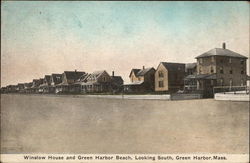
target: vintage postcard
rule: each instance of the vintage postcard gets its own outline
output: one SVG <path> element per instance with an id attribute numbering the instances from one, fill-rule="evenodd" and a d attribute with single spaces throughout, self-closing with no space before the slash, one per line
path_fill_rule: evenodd
<path id="1" fill-rule="evenodd" d="M 249 162 L 249 35 L 250 7 L 248 1 L 237 2 L 213 1 L 95 1 L 1 1 L 1 159 L 2 163 L 17 162 L 153 162 L 224 162 L 245 163 Z"/>

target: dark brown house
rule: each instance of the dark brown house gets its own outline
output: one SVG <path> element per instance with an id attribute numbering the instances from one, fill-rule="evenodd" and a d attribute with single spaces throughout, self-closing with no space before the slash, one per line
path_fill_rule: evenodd
<path id="1" fill-rule="evenodd" d="M 112 71 L 111 82 L 111 88 L 113 93 L 118 93 L 123 91 L 123 86 L 124 82 L 121 76 L 116 76 L 114 75 L 114 71 Z"/>

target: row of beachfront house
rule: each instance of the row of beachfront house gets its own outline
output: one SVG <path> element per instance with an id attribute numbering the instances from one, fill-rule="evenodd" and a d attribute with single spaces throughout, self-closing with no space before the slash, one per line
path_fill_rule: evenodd
<path id="1" fill-rule="evenodd" d="M 9 92 L 13 93 L 17 92 L 22 93 L 69 93 L 73 94 L 82 93 L 88 93 L 111 92 L 120 92 L 123 84 L 123 79 L 119 76 L 115 76 L 113 72 L 111 77 L 105 70 L 101 71 L 97 71 L 89 74 L 84 72 L 78 71 L 74 71 L 65 71 L 61 74 L 57 74 L 45 75 L 44 78 L 35 79 L 31 82 L 25 83 L 20 83 L 16 85 L 10 85 L 1 89 L 3 93 L 4 92 L 9 93 Z"/>
<path id="2" fill-rule="evenodd" d="M 213 93 L 213 88 L 220 86 L 245 86 L 249 77 L 246 73 L 246 65 L 247 57 L 227 49 L 224 42 L 222 48 L 215 48 L 196 57 L 196 62 L 192 63 L 182 63 L 160 62 L 156 69 L 152 67 L 145 68 L 144 65 L 141 69 L 137 68 L 131 69 L 129 76 L 131 82 L 124 84 L 121 76 L 115 76 L 113 71 L 111 76 L 105 70 L 101 71 L 97 71 L 89 74 L 84 72 L 74 71 L 66 71 L 61 74 L 57 74 L 45 75 L 45 77 L 41 79 L 35 79 L 29 83 L 15 85 L 11 85 L 1 88 L 1 92 L 49 93 L 122 93 L 120 92 L 127 93 L 174 93 L 178 92 L 193 93 L 199 93 L 203 94 L 203 97 L 211 97 Z"/>

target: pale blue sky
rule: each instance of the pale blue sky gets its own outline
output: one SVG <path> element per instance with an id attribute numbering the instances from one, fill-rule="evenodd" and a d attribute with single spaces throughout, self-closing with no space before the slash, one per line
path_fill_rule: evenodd
<path id="1" fill-rule="evenodd" d="M 229 49 L 237 52 L 243 55 L 249 56 L 249 2 L 150 2 L 142 1 L 134 2 L 130 1 L 120 2 L 114 2 L 110 1 L 104 2 L 97 1 L 87 2 L 69 2 L 63 1 L 41 2 L 24 2 L 2 2 L 1 43 L 1 79 L 2 85 L 13 84 L 20 82 L 28 82 L 35 78 L 43 77 L 46 74 L 57 73 L 61 73 L 65 70 L 82 70 L 88 72 L 92 72 L 96 70 L 106 69 L 110 73 L 113 69 L 117 75 L 122 75 L 126 82 L 131 68 L 140 68 L 144 65 L 147 67 L 157 67 L 160 61 L 188 63 L 189 62 L 196 62 L 194 58 L 204 52 L 216 47 L 221 47 L 222 42 L 226 42 Z"/>

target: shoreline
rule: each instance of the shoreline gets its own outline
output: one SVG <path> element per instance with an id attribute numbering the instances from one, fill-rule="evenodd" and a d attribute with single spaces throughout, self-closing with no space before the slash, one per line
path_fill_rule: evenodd
<path id="1" fill-rule="evenodd" d="M 227 98 L 227 97 L 220 98 L 216 97 L 219 95 L 217 93 L 215 97 L 216 98 L 198 98 L 194 96 L 190 98 L 179 98 L 181 99 L 172 98 L 174 97 L 170 94 L 163 94 L 159 95 L 151 94 L 138 95 L 126 94 L 120 95 L 122 94 L 116 95 L 111 95 L 93 94 L 31 94 L 13 93 L 6 93 L 0 95 L 20 95 L 31 96 L 58 97 L 80 98 L 90 98 L 105 99 L 109 99 L 128 100 L 150 100 L 169 101 L 177 101 L 196 100 L 212 100 L 219 101 L 244 102 L 250 102 L 245 99 L 243 100 L 235 98 L 237 99 L 232 98 L 234 97 Z"/>

